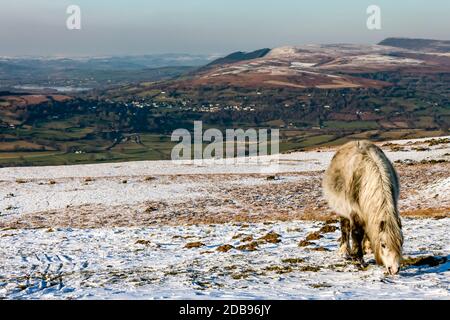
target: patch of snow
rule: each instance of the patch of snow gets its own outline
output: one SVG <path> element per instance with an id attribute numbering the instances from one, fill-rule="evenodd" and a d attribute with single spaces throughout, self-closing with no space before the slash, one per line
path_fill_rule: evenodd
<path id="1" fill-rule="evenodd" d="M 316 65 L 316 63 L 297 62 L 291 62 L 291 67 L 305 68 L 312 67 Z"/>
<path id="2" fill-rule="evenodd" d="M 449 262 L 434 267 L 428 266 L 403 268 L 398 276 L 385 276 L 383 267 L 374 264 L 373 256 L 365 257 L 370 266 L 364 271 L 337 255 L 339 231 L 327 234 L 308 248 L 297 245 L 310 232 L 318 230 L 323 224 L 319 222 L 293 221 L 270 224 L 232 224 L 170 227 L 165 226 L 146 228 L 27 230 L 0 230 L 0 254 L 2 261 L 0 268 L 0 298 L 17 299 L 238 299 L 450 299 Z M 449 257 L 450 244 L 447 236 L 450 225 L 450 219 L 433 220 L 429 219 L 413 220 L 404 218 L 405 247 L 403 252 L 407 256 L 431 255 Z M 227 252 L 217 252 L 218 246 L 225 244 L 236 246 L 243 244 L 235 235 L 244 234 L 257 238 L 271 231 L 278 233 L 282 242 L 262 244 L 256 251 L 249 252 L 232 249 Z M 184 244 L 194 241 L 205 243 L 202 248 L 186 249 Z M 320 246 L 330 251 L 315 251 L 310 249 Z M 292 263 L 285 259 L 303 259 Z M 309 267 L 319 270 L 307 271 Z"/>

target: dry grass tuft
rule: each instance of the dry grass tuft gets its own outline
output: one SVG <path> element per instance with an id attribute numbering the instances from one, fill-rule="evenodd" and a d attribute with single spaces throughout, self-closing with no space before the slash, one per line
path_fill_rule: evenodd
<path id="1" fill-rule="evenodd" d="M 307 241 L 318 240 L 323 237 L 320 233 L 316 231 L 317 232 L 313 232 L 307 235 L 308 236 L 304 239 Z"/>
<path id="2" fill-rule="evenodd" d="M 227 244 L 219 246 L 216 250 L 220 252 L 227 252 L 231 250 L 232 249 L 234 249 L 234 246 Z"/>
<path id="3" fill-rule="evenodd" d="M 302 242 L 301 240 L 298 246 L 300 247 L 304 247 L 309 246 L 315 244 L 311 242 L 306 240 L 302 240 Z"/>
<path id="4" fill-rule="evenodd" d="M 141 239 L 139 241 L 138 239 L 135 243 L 135 244 L 148 245 L 151 243 L 150 241 Z"/>
<path id="5" fill-rule="evenodd" d="M 421 218 L 449 218 L 450 216 L 450 208 L 426 208 L 422 209 L 416 209 L 412 210 L 402 211 L 401 214 L 402 217 Z"/>
<path id="6" fill-rule="evenodd" d="M 281 242 L 280 237 L 282 237 L 278 234 L 274 232 L 270 232 L 264 236 L 258 239 L 264 241 L 268 243 L 277 243 Z"/>
<path id="7" fill-rule="evenodd" d="M 322 227 L 319 231 L 321 233 L 330 233 L 335 232 L 338 228 L 336 226 L 330 225 L 326 225 Z"/>
<path id="8" fill-rule="evenodd" d="M 283 264 L 284 263 L 295 264 L 303 263 L 304 261 L 304 259 L 300 258 L 285 258 L 287 259 L 282 259 Z"/>
<path id="9" fill-rule="evenodd" d="M 187 243 L 185 246 L 186 249 L 199 248 L 205 245 L 203 244 L 205 243 L 199 242 L 189 242 L 191 243 Z"/>
<path id="10" fill-rule="evenodd" d="M 247 244 L 246 244 L 238 246 L 236 249 L 244 251 L 256 251 L 258 249 L 259 245 L 259 243 L 255 241 L 252 242 Z"/>
<path id="11" fill-rule="evenodd" d="M 300 268 L 300 271 L 305 272 L 316 272 L 320 271 L 321 268 L 317 266 L 305 266 Z"/>

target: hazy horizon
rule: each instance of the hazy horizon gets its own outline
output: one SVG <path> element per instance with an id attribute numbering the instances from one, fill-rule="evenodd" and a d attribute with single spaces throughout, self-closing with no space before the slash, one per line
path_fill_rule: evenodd
<path id="1" fill-rule="evenodd" d="M 123 0 L 113 1 L 63 0 L 56 2 L 49 0 L 18 0 L 8 3 L 4 0 L 2 0 L 0 15 L 0 56 L 82 57 L 167 54 L 171 53 L 182 54 L 222 55 L 237 51 L 250 51 L 262 48 L 271 48 L 288 45 L 342 43 L 375 44 L 388 37 L 422 38 L 446 40 L 450 24 L 447 15 L 450 11 L 450 1 L 437 0 L 432 3 L 421 0 L 399 2 L 355 0 L 340 2 L 329 0 L 319 0 L 312 3 L 290 0 L 273 2 L 257 0 L 238 1 L 178 0 L 165 1 L 161 0 L 133 0 L 133 6 Z M 366 7 L 375 3 L 381 8 L 382 30 L 368 30 L 366 26 Z M 70 30 L 66 29 L 67 7 L 72 4 L 80 5 L 82 30 Z"/>

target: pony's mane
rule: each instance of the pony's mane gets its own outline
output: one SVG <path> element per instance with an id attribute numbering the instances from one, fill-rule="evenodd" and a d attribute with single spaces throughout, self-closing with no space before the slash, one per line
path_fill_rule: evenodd
<path id="1" fill-rule="evenodd" d="M 367 150 L 366 156 L 364 161 L 369 167 L 370 173 L 377 176 L 378 185 L 380 193 L 371 195 L 377 199 L 379 203 L 377 212 L 372 216 L 369 233 L 372 242 L 374 246 L 373 250 L 377 261 L 380 262 L 380 251 L 381 247 L 380 240 L 380 233 L 383 232 L 387 235 L 386 240 L 386 245 L 391 249 L 401 256 L 402 252 L 403 237 L 401 229 L 401 221 L 397 210 L 398 188 L 394 184 L 398 184 L 398 178 L 394 168 L 392 168 L 389 161 L 384 154 L 378 147 L 371 145 Z M 384 225 L 383 231 L 378 227 L 383 223 Z M 395 179 L 392 182 L 391 178 Z"/>
<path id="2" fill-rule="evenodd" d="M 383 232 L 387 235 L 386 240 L 386 244 L 390 249 L 395 251 L 398 255 L 402 256 L 402 247 L 403 237 L 401 229 L 401 223 L 398 217 L 391 215 L 386 215 L 384 220 L 379 220 L 384 222 L 384 228 Z M 381 231 L 378 231 L 374 237 L 373 244 L 374 242 L 374 252 L 377 262 L 380 262 L 380 255 L 381 245 L 379 236 Z"/>

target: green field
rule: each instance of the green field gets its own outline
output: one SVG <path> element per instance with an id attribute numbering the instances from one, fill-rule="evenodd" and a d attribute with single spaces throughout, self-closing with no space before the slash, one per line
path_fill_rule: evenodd
<path id="1" fill-rule="evenodd" d="M 140 136 L 142 144 L 138 144 L 130 141 L 119 144 L 107 151 L 108 142 L 103 140 L 81 141 L 74 142 L 66 141 L 59 141 L 59 145 L 62 149 L 76 146 L 80 149 L 89 149 L 93 151 L 80 153 L 60 151 L 0 152 L 0 167 L 25 166 L 67 165 L 78 164 L 155 160 L 170 160 L 172 148 L 178 143 L 170 141 L 170 136 L 154 134 L 142 133 Z M 334 134 L 321 134 L 316 132 L 300 131 L 295 131 L 288 134 L 281 134 L 280 147 L 280 153 L 303 150 L 318 146 L 329 146 L 342 144 L 353 139 L 368 139 L 380 141 L 392 139 L 409 139 L 444 135 L 448 133 L 442 131 L 410 130 L 400 130 L 386 131 L 370 130 L 355 134 L 349 134 L 345 136 Z"/>

